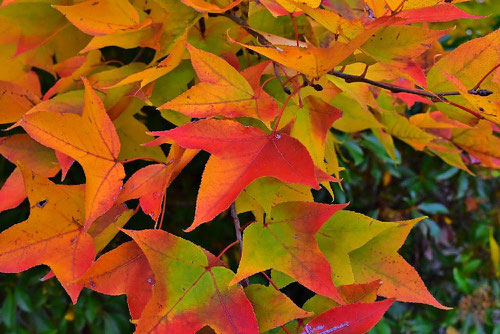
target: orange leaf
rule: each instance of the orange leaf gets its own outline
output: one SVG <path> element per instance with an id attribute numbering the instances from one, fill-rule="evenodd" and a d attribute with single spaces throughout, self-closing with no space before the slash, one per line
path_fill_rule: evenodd
<path id="1" fill-rule="evenodd" d="M 152 287 L 155 285 L 153 272 L 144 254 L 135 242 L 131 241 L 123 244 L 101 256 L 79 280 L 79 283 L 95 291 L 109 295 L 117 295 L 126 294 L 130 312 L 133 319 L 139 318 L 145 306 L 151 297 L 152 293 Z"/>
<path id="2" fill-rule="evenodd" d="M 183 3 L 201 12 L 218 13 L 223 13 L 233 8 L 239 4 L 242 0 L 234 0 L 236 1 L 230 3 L 226 6 L 224 7 L 220 7 L 216 5 L 206 1 L 202 0 L 181 0 Z"/>
<path id="3" fill-rule="evenodd" d="M 485 166 L 496 169 L 500 168 L 500 139 L 493 132 L 492 123 L 482 119 L 474 129 L 454 129 L 452 132 L 452 141 L 461 148 L 477 159 Z"/>
<path id="4" fill-rule="evenodd" d="M 45 177 L 53 177 L 60 170 L 54 151 L 40 144 L 25 134 L 17 134 L 7 137 L 0 138 L 0 154 L 2 155 L 12 163 L 20 162 L 28 168 Z"/>
<path id="5" fill-rule="evenodd" d="M 88 228 L 93 221 L 112 206 L 117 197 L 125 175 L 123 167 L 117 160 L 120 149 L 120 143 L 117 134 L 111 121 L 108 116 L 101 100 L 91 87 L 87 80 L 83 79 L 85 86 L 84 106 L 81 114 L 71 109 L 65 110 L 69 104 L 61 102 L 56 104 L 55 99 L 39 104 L 28 113 L 23 116 L 21 124 L 30 136 L 41 143 L 73 158 L 81 164 L 86 176 L 85 201 L 85 227 Z"/>
<path id="6" fill-rule="evenodd" d="M 154 220 L 157 221 L 161 211 L 161 206 L 167 187 L 186 165 L 198 152 L 198 150 L 186 150 L 175 144 L 171 146 L 167 160 L 170 164 L 155 164 L 144 167 L 133 174 L 126 182 L 117 200 L 119 202 L 123 202 L 135 198 L 139 198 L 142 210 Z"/>
<path id="7" fill-rule="evenodd" d="M 338 287 L 338 291 L 342 297 L 348 304 L 362 302 L 371 302 L 375 301 L 377 296 L 377 292 L 383 283 L 381 280 L 376 280 L 369 283 L 363 284 L 359 284 L 343 285 Z"/>
<path id="8" fill-rule="evenodd" d="M 170 167 L 164 164 L 153 164 L 140 169 L 129 178 L 125 184 L 117 200 L 119 202 L 123 202 L 135 198 L 140 198 L 140 204 L 143 211 L 156 221 L 161 213 L 161 206 L 166 189 L 170 177 L 171 169 Z"/>
<path id="9" fill-rule="evenodd" d="M 258 81 L 263 70 L 261 66 L 249 69 L 242 75 L 223 59 L 205 51 L 197 49 L 187 43 L 191 58 L 192 64 L 199 78 L 202 82 L 192 87 L 187 91 L 163 105 L 158 109 L 169 109 L 177 111 L 191 117 L 201 118 L 222 115 L 229 117 L 251 116 L 268 122 L 276 116 L 278 109 L 277 103 L 268 95 L 261 90 Z M 245 79 L 245 75 L 251 78 L 252 85 Z"/>
<path id="10" fill-rule="evenodd" d="M 217 215 L 229 207 L 245 187 L 255 179 L 266 176 L 271 176 L 279 179 L 284 182 L 304 184 L 317 189 L 318 185 L 315 174 L 315 168 L 310 156 L 306 149 L 300 142 L 284 133 L 268 134 L 259 129 L 243 125 L 232 120 L 217 120 L 211 119 L 187 124 L 169 131 L 161 131 L 151 133 L 160 137 L 150 144 L 158 144 L 173 140 L 183 147 L 206 150 L 212 154 L 206 165 L 199 191 L 194 222 L 186 231 L 191 231 L 201 224 L 211 220 Z"/>
<path id="11" fill-rule="evenodd" d="M 58 151 L 55 152 L 58 161 L 61 167 L 62 174 L 61 176 L 61 180 L 65 180 L 67 173 L 71 167 L 74 161 L 74 159 L 70 157 L 65 154 Z"/>
<path id="12" fill-rule="evenodd" d="M 0 272 L 20 272 L 41 264 L 49 265 L 75 304 L 82 287 L 79 283 L 74 283 L 90 266 L 95 256 L 94 246 L 91 236 L 84 231 L 83 224 L 84 217 L 83 210 L 83 202 L 84 188 L 80 185 L 75 186 L 57 185 L 46 179 L 22 167 L 22 171 L 30 204 L 30 217 L 26 221 L 19 223 L 0 233 Z"/>
<path id="13" fill-rule="evenodd" d="M 306 48 L 291 46 L 278 46 L 276 48 L 248 45 L 233 41 L 249 49 L 259 53 L 273 60 L 313 78 L 319 77 L 331 70 L 338 65 L 362 45 L 366 41 L 367 41 L 378 28 L 374 28 L 365 31 L 357 36 L 347 43 L 340 42 L 336 42 L 331 46 L 327 48 L 318 48 L 309 43 Z"/>
<path id="14" fill-rule="evenodd" d="M 79 29 L 87 34 L 95 36 L 109 34 L 119 31 L 135 29 L 138 26 L 140 21 L 138 11 L 126 0 L 89 0 L 69 6 L 54 5 L 53 7 L 63 13 L 69 21 Z"/>
<path id="15" fill-rule="evenodd" d="M 0 117 L 0 124 L 17 122 L 21 117 L 25 113 L 34 106 L 40 102 L 39 97 L 27 89 L 10 82 L 0 81 L 0 110 L 2 110 Z"/>

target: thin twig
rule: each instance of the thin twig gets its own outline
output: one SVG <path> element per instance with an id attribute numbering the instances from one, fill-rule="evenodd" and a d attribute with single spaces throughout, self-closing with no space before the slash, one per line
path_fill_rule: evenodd
<path id="1" fill-rule="evenodd" d="M 225 247 L 213 261 L 209 264 L 207 269 L 209 269 L 215 266 L 215 265 L 226 252 L 228 250 L 235 245 L 238 244 L 238 240 L 235 241 Z"/>
<path id="2" fill-rule="evenodd" d="M 159 160 L 154 158 L 148 157 L 136 157 L 138 158 L 133 158 L 120 161 L 119 162 L 123 164 L 128 163 L 135 161 L 142 160 L 155 162 L 161 164 L 165 164 L 165 162 Z M 171 163 L 166 163 L 166 165 L 170 164 Z"/>
<path id="3" fill-rule="evenodd" d="M 361 82 L 365 83 L 388 90 L 394 93 L 407 93 L 440 100 L 438 102 L 442 101 L 441 97 L 456 95 L 460 95 L 460 92 L 448 92 L 436 93 L 428 92 L 422 89 L 415 89 L 403 87 L 383 82 L 375 81 L 359 75 L 355 75 L 344 73 L 340 71 L 333 70 L 327 73 L 332 75 L 343 79 L 348 83 L 357 82 Z M 473 89 L 472 89 L 467 92 L 470 94 L 483 96 L 486 93 L 481 93 Z"/>
<path id="4" fill-rule="evenodd" d="M 231 211 L 231 215 L 233 219 L 235 230 L 236 237 L 239 243 L 239 247 L 240 261 L 242 257 L 243 245 L 243 244 L 240 221 L 237 214 L 235 206 L 235 205 L 234 201 L 231 205 L 230 209 Z M 241 281 L 241 286 L 245 287 L 249 285 L 249 281 L 247 277 Z"/>
<path id="5" fill-rule="evenodd" d="M 145 49 L 146 48 L 142 47 L 140 49 L 133 59 L 131 63 L 136 62 L 142 55 Z"/>

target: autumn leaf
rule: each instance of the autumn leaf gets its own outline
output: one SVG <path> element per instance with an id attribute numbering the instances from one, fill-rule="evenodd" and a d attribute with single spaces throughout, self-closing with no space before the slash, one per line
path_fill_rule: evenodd
<path id="1" fill-rule="evenodd" d="M 3 33 L 2 39 L 9 37 L 10 34 L 14 34 L 15 38 L 17 37 L 17 45 L 16 56 L 34 49 L 49 42 L 52 39 L 57 38 L 62 31 L 69 26 L 63 15 L 51 7 L 50 3 L 38 2 L 17 2 L 4 7 L 0 8 L 0 16 L 2 19 L 2 26 L 7 22 L 11 25 L 1 29 L 10 33 Z"/>
<path id="2" fill-rule="evenodd" d="M 234 284 L 249 276 L 272 268 L 283 272 L 313 291 L 331 298 L 340 303 L 344 303 L 331 279 L 331 270 L 325 258 L 317 246 L 315 235 L 324 223 L 337 211 L 345 207 L 345 204 L 331 205 L 308 202 L 286 202 L 274 207 L 269 218 L 262 222 L 255 222 L 244 230 L 243 243 L 243 255 L 236 275 L 230 283 Z"/>
<path id="3" fill-rule="evenodd" d="M 46 177 L 53 177 L 60 169 L 56 157 L 53 151 L 35 141 L 25 134 L 19 134 L 6 137 L 0 138 L 0 154 L 13 164 L 20 163 L 39 174 Z M 17 207 L 26 197 L 26 190 L 20 170 L 17 167 L 8 178 L 0 190 L 0 212 Z"/>
<path id="4" fill-rule="evenodd" d="M 159 63 L 154 67 L 148 68 L 142 71 L 132 74 L 126 78 L 115 84 L 112 87 L 133 83 L 141 80 L 140 87 L 142 88 L 164 75 L 165 75 L 175 68 L 182 60 L 183 55 L 185 50 L 185 38 L 183 38 L 175 44 L 172 49 L 171 53 L 164 60 Z"/>
<path id="5" fill-rule="evenodd" d="M 242 0 L 236 0 L 231 2 L 227 1 L 226 0 L 227 5 L 223 7 L 220 7 L 207 1 L 203 0 L 182 0 L 183 3 L 197 10 L 202 12 L 217 13 L 222 13 L 227 11 L 233 8 L 239 4 Z"/>
<path id="6" fill-rule="evenodd" d="M 481 120 L 477 126 L 472 129 L 456 129 L 452 130 L 451 140 L 456 144 L 478 160 L 483 164 L 491 168 L 500 168 L 500 139 L 494 134 L 492 124 L 485 120 Z"/>
<path id="7" fill-rule="evenodd" d="M 100 253 L 114 238 L 122 227 L 127 223 L 134 214 L 134 210 L 128 208 L 126 205 L 121 204 L 113 206 L 113 207 L 95 221 L 89 229 L 88 232 L 94 240 L 95 249 L 96 253 Z"/>
<path id="8" fill-rule="evenodd" d="M 44 145 L 59 151 L 73 158 L 81 164 L 86 174 L 85 201 L 85 227 L 88 228 L 96 218 L 108 210 L 116 200 L 125 175 L 122 164 L 117 160 L 120 149 L 120 143 L 112 123 L 108 116 L 100 99 L 84 78 L 85 89 L 84 106 L 81 113 L 75 113 L 73 109 L 67 110 L 67 103 L 54 104 L 52 100 L 39 104 L 22 118 L 21 125 L 30 136 Z M 59 121 L 53 122 L 54 116 Z"/>
<path id="9" fill-rule="evenodd" d="M 95 256 L 94 246 L 91 236 L 84 231 L 84 198 L 84 187 L 80 185 L 73 186 L 57 185 L 25 168 L 21 167 L 28 197 L 30 202 L 30 217 L 25 221 L 17 224 L 0 233 L 0 272 L 20 272 L 41 264 L 48 264 L 75 304 L 82 287 L 79 283 L 73 283 L 90 267 Z"/>
<path id="10" fill-rule="evenodd" d="M 40 98 L 30 90 L 10 82 L 0 81 L 0 90 L 1 94 L 0 99 L 0 106 L 2 113 L 0 116 L 0 124 L 11 123 L 17 122 L 21 117 L 25 113 L 34 106 L 40 102 Z"/>
<path id="11" fill-rule="evenodd" d="M 320 249 L 328 260 L 332 269 L 334 282 L 338 284 L 367 283 L 380 279 L 383 283 L 378 293 L 384 297 L 393 298 L 401 301 L 430 304 L 436 307 L 446 309 L 446 307 L 437 302 L 429 292 L 418 274 L 397 252 L 406 238 L 412 227 L 424 217 L 408 221 L 396 222 L 382 222 L 355 212 L 343 210 L 338 212 L 322 227 L 317 236 Z"/>
<path id="12" fill-rule="evenodd" d="M 69 6 L 62 6 L 58 5 L 52 6 L 65 15 L 70 22 L 82 31 L 90 35 L 101 35 L 110 34 L 119 31 L 135 29 L 140 24 L 140 18 L 138 13 L 134 7 L 130 4 L 128 0 L 89 0 Z M 119 16 L 116 12 L 119 11 Z"/>
<path id="13" fill-rule="evenodd" d="M 498 51 L 500 44 L 500 29 L 485 36 L 466 42 L 444 56 L 436 62 L 427 75 L 428 89 L 432 90 L 449 91 L 456 90 L 457 84 L 464 87 L 462 90 L 462 95 L 470 99 L 469 94 L 463 92 L 463 89 L 468 90 L 472 89 L 484 77 L 484 81 L 480 84 L 480 89 L 490 90 L 493 94 L 489 96 L 484 96 L 482 102 L 478 102 L 480 105 L 473 107 L 478 112 L 485 115 L 484 117 L 490 117 L 493 121 L 498 122 L 499 102 L 498 97 L 500 93 L 499 85 L 493 81 L 494 73 L 487 75 L 489 71 L 493 70 L 499 72 L 498 68 L 494 69 L 500 62 L 500 57 Z M 474 125 L 478 122 L 476 117 L 462 110 L 450 105 L 443 104 L 440 110 L 453 118 L 469 125 Z M 464 101 L 464 97 L 460 96 L 456 97 L 449 97 L 450 100 L 466 106 L 470 106 L 468 100 Z M 450 78 L 456 78 L 456 80 L 451 81 Z"/>
<path id="14" fill-rule="evenodd" d="M 296 305 L 283 293 L 271 286 L 266 286 L 258 284 L 252 284 L 245 288 L 245 293 L 252 304 L 257 319 L 260 332 L 264 332 L 285 324 L 292 320 L 299 318 L 304 318 L 313 314 L 301 309 Z M 282 312 L 274 312 L 278 309 L 282 310 Z"/>
<path id="15" fill-rule="evenodd" d="M 343 35 L 349 38 L 353 37 L 364 29 L 362 22 L 359 20 L 350 20 L 343 17 L 337 13 L 332 10 L 319 8 L 311 8 L 310 6 L 298 3 L 292 0 L 281 0 L 286 1 L 293 3 L 297 6 L 317 22 L 333 33 Z"/>
<path id="16" fill-rule="evenodd" d="M 271 177 L 264 177 L 255 180 L 246 187 L 238 197 L 236 201 L 236 209 L 238 213 L 252 211 L 255 217 L 262 217 L 264 213 L 270 214 L 273 207 L 280 203 L 291 201 L 308 201 L 313 202 L 313 198 L 310 187 L 304 185 L 292 184 L 288 184 Z"/>
<path id="17" fill-rule="evenodd" d="M 244 47 L 259 53 L 277 62 L 307 75 L 312 78 L 319 77 L 331 70 L 338 65 L 362 45 L 366 41 L 367 41 L 378 28 L 372 28 L 371 30 L 367 30 L 353 38 L 349 43 L 336 42 L 331 46 L 327 48 L 318 48 L 309 43 L 306 48 L 294 46 L 278 46 L 275 48 L 260 46 L 254 46 L 246 44 L 238 43 Z"/>
<path id="18" fill-rule="evenodd" d="M 489 180 L 500 167 L 500 74 L 499 31 L 493 31 L 495 18 L 472 15 L 454 5 L 465 0 L 374 0 L 350 1 L 292 0 L 170 0 L 138 1 L 122 0 L 34 1 L 4 0 L 0 5 L 0 113 L 0 153 L 7 172 L 1 177 L 0 210 L 8 219 L 0 238 L 0 271 L 17 273 L 42 264 L 51 269 L 41 280 L 56 277 L 75 303 L 83 286 L 108 295 L 125 295 L 136 333 L 358 333 L 370 331 L 395 300 L 447 309 L 434 298 L 415 269 L 398 253 L 413 227 L 423 218 L 388 223 L 343 209 L 347 204 L 325 204 L 332 198 L 344 198 L 342 187 L 351 192 L 349 181 L 360 179 L 355 167 L 343 174 L 346 164 L 361 168 L 365 182 L 371 175 L 384 187 L 395 186 L 396 169 L 380 174 L 373 164 L 408 164 L 408 151 L 397 148 L 396 138 L 423 154 L 437 156 L 450 166 L 437 179 L 460 180 L 460 190 L 475 173 Z M 161 229 L 179 230 L 179 223 L 175 218 L 194 208 L 194 219 L 185 231 L 189 232 L 219 216 L 217 225 L 206 225 L 188 237 L 212 249 L 224 249 L 217 257 L 193 243 Z M 492 275 L 498 274 L 498 244 L 490 230 Z M 123 230 L 125 225 L 149 224 L 145 215 L 155 219 L 155 230 Z M 195 209 L 188 189 L 202 173 Z M 17 291 L 8 294 L 4 309 L 19 297 Z M 63 322 L 77 321 L 70 306 Z M 312 293 L 299 296 L 289 292 L 298 287 Z M 10 329 L 15 322 L 12 311 L 4 321 Z M 225 247 L 228 237 L 236 235 L 236 240 Z M 433 183 L 422 178 L 424 189 Z M 471 174 L 458 175 L 456 167 Z M 458 28 L 437 31 L 452 24 Z"/>
<path id="19" fill-rule="evenodd" d="M 44 94 L 43 99 L 47 100 L 53 96 L 69 90 L 75 86 L 76 82 L 80 80 L 81 77 L 86 75 L 97 68 L 96 67 L 102 64 L 101 60 L 102 56 L 101 51 L 89 52 L 86 56 L 78 56 L 70 58 L 54 66 L 54 69 L 61 78 Z"/>
<path id="20" fill-rule="evenodd" d="M 194 222 L 186 231 L 191 231 L 199 225 L 212 219 L 219 213 L 228 208 L 246 186 L 258 177 L 271 176 L 284 182 L 304 184 L 314 188 L 318 187 L 315 175 L 314 165 L 306 149 L 296 140 L 284 133 L 268 134 L 256 128 L 244 126 L 234 121 L 228 120 L 202 120 L 167 131 L 153 132 L 153 134 L 160 137 L 151 143 L 158 144 L 171 140 L 185 148 L 205 150 L 212 154 L 206 165 L 199 191 Z"/>
<path id="21" fill-rule="evenodd" d="M 403 20 L 399 22 L 395 22 L 396 25 L 401 24 L 408 24 L 420 22 L 445 22 L 454 20 L 459 19 L 478 19 L 482 18 L 481 16 L 471 15 L 451 4 L 448 3 L 445 3 L 435 6 L 415 9 L 411 10 L 403 11 L 395 15 Z"/>
<path id="22" fill-rule="evenodd" d="M 338 306 L 321 314 L 312 320 L 306 325 L 301 334 L 341 333 L 350 334 L 364 333 L 369 331 L 381 318 L 394 301 L 393 299 L 387 299 L 382 301 L 371 303 L 358 303 Z"/>
<path id="23" fill-rule="evenodd" d="M 272 99 L 259 87 L 260 75 L 252 79 L 253 86 L 246 80 L 245 75 L 250 76 L 252 70 L 248 69 L 241 74 L 224 60 L 210 53 L 195 48 L 187 43 L 191 58 L 192 64 L 199 78 L 202 82 L 194 86 L 174 99 L 159 107 L 159 109 L 171 109 L 192 117 L 201 118 L 222 115 L 229 117 L 249 116 L 268 121 L 274 119 L 278 110 L 277 103 Z M 262 73 L 262 65 L 255 69 Z"/>
<path id="24" fill-rule="evenodd" d="M 155 275 L 156 280 L 152 297 L 145 307 L 137 326 L 137 333 L 195 333 L 206 325 L 221 333 L 259 333 L 258 325 L 251 304 L 245 295 L 241 287 L 234 285 L 229 287 L 228 284 L 233 274 L 231 270 L 218 266 L 213 266 L 213 261 L 209 263 L 207 256 L 200 248 L 192 243 L 161 230 L 144 230 L 140 231 L 124 230 L 124 232 L 131 236 L 144 253 Z"/>
<path id="25" fill-rule="evenodd" d="M 133 319 L 138 319 L 152 294 L 152 288 L 155 284 L 154 276 L 145 255 L 135 242 L 131 241 L 123 244 L 101 256 L 88 270 L 79 280 L 79 283 L 95 291 L 109 295 L 117 295 L 126 294 L 130 312 Z"/>
<path id="26" fill-rule="evenodd" d="M 316 166 L 325 169 L 324 157 L 325 149 L 325 143 L 327 135 L 333 123 L 341 118 L 342 114 L 341 110 L 333 106 L 314 96 L 309 96 L 304 99 L 305 109 L 298 112 L 291 132 L 291 135 L 299 140 L 309 151 Z"/>
<path id="27" fill-rule="evenodd" d="M 16 207 L 23 202 L 26 197 L 26 193 L 23 179 L 21 171 L 17 167 L 9 176 L 4 183 L 0 189 L 0 212 L 7 210 L 12 209 Z"/>
<path id="28" fill-rule="evenodd" d="M 54 177 L 60 169 L 56 156 L 54 151 L 40 144 L 25 134 L 16 134 L 11 136 L 0 138 L 0 154 L 12 163 L 15 164 L 19 161 L 28 168 L 46 177 Z"/>
<path id="29" fill-rule="evenodd" d="M 161 212 L 161 206 L 169 179 L 168 170 L 168 166 L 163 164 L 154 164 L 145 167 L 139 170 L 131 176 L 131 177 L 125 184 L 118 198 L 118 202 L 124 202 L 130 199 L 136 198 L 140 198 L 140 203 L 141 207 L 146 214 L 150 215 L 153 220 L 157 220 Z"/>
<path id="30" fill-rule="evenodd" d="M 140 169 L 129 178 L 125 184 L 117 200 L 119 202 L 123 202 L 135 198 L 140 198 L 140 205 L 143 211 L 150 216 L 153 220 L 157 221 L 161 212 L 161 206 L 164 199 L 165 193 L 168 186 L 188 162 L 197 154 L 198 150 L 186 150 L 174 144 L 171 148 L 170 154 L 167 158 L 169 164 L 153 164 Z"/>
<path id="31" fill-rule="evenodd" d="M 394 112 L 386 111 L 382 111 L 380 114 L 380 121 L 385 127 L 386 132 L 396 137 L 405 142 L 413 147 L 417 150 L 423 150 L 429 143 L 433 138 L 432 134 L 427 133 L 418 127 L 410 123 L 407 118 L 398 114 Z"/>

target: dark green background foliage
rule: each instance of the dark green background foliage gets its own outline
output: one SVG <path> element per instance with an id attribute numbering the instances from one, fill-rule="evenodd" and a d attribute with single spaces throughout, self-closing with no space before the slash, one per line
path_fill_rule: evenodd
<path id="1" fill-rule="evenodd" d="M 401 142 L 397 142 L 398 162 L 392 161 L 374 136 L 367 132 L 354 135 L 334 133 L 342 143 L 339 154 L 340 163 L 345 169 L 343 173 L 343 191 L 335 184 L 335 203 L 351 202 L 349 209 L 383 220 L 392 221 L 425 215 L 430 216 L 414 228 L 401 252 L 404 258 L 417 269 L 432 293 L 444 304 L 455 308 L 449 312 L 422 305 L 395 303 L 380 323 L 373 329 L 374 333 L 500 333 L 500 284 L 495 275 L 488 242 L 490 230 L 496 231 L 495 239 L 500 241 L 499 173 L 472 167 L 476 177 L 444 164 L 439 158 L 415 151 Z M 20 274 L 0 274 L 0 333 L 127 333 L 133 330 L 124 296 L 110 297 L 84 289 L 77 305 L 73 305 L 56 279 L 40 282 L 48 268 L 37 267 Z M 186 168 L 169 188 L 163 228 L 194 242 L 216 254 L 226 245 L 234 240 L 234 227 L 227 212 L 223 213 L 213 223 L 203 225 L 188 234 L 181 232 L 193 219 L 196 195 L 207 154 L 201 152 Z M 457 26 L 456 30 L 442 41 L 445 49 L 451 49 L 471 38 L 484 35 L 500 26 L 500 0 L 467 3 L 461 6 L 470 13 L 491 16 L 482 20 L 460 20 L 441 27 Z M 20 207 L 0 214 L 0 231 L 27 218 L 30 212 L 27 199 Z M 146 109 L 137 115 L 152 130 L 166 129 L 174 126 L 161 118 L 154 109 Z M 130 62 L 139 51 L 107 48 L 103 52 L 107 60 L 118 60 L 124 63 Z M 293 284 L 283 290 L 300 306 L 312 294 L 308 291 Z M 152 228 L 152 220 L 139 212 L 126 226 L 134 228 Z M 84 182 L 84 174 L 76 163 L 70 170 L 66 183 L 76 184 Z M 0 185 L 13 169 L 13 165 L 0 156 Z M 55 78 L 39 70 L 42 86 L 46 89 L 54 84 Z M 223 257 L 235 269 L 238 250 L 234 249 Z M 332 199 L 325 190 L 314 192 L 316 201 L 328 202 Z M 140 161 L 126 165 L 128 175 L 147 164 Z M 104 251 L 110 250 L 128 239 L 120 234 Z M 147 61 L 152 58 L 147 49 L 139 59 Z M 421 107 L 417 104 L 407 113 L 419 113 Z M 242 215 L 243 224 L 253 217 Z M 133 208 L 138 204 L 131 200 L 128 205 Z M 6 131 L 0 136 L 11 135 L 14 131 Z M 58 174 L 53 181 L 61 179 Z"/>

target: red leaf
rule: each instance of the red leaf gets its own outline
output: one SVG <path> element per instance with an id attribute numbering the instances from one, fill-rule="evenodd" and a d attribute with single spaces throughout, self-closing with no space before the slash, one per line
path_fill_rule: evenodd
<path id="1" fill-rule="evenodd" d="M 387 299 L 379 302 L 369 303 L 359 303 L 351 304 L 335 307 L 321 314 L 312 320 L 306 325 L 301 334 L 322 334 L 331 333 L 354 334 L 365 333 L 369 331 L 381 318 L 394 301 L 394 299 Z"/>
<path id="2" fill-rule="evenodd" d="M 451 4 L 441 4 L 441 5 L 405 11 L 400 12 L 394 17 L 405 19 L 402 21 L 394 21 L 393 25 L 403 25 L 420 22 L 445 22 L 454 20 L 459 19 L 479 19 L 484 17 L 480 16 L 471 15 L 461 10 L 455 6 Z"/>
<path id="3" fill-rule="evenodd" d="M 135 242 L 127 242 L 101 256 L 78 281 L 86 287 L 99 292 L 110 295 L 117 295 L 126 294 L 130 312 L 133 319 L 139 318 L 146 304 L 149 300 L 152 294 L 152 286 L 154 286 L 154 276 L 149 264 L 144 254 Z"/>
<path id="4" fill-rule="evenodd" d="M 245 187 L 255 179 L 266 176 L 271 176 L 279 179 L 284 182 L 304 184 L 317 189 L 318 185 L 315 174 L 315 168 L 310 156 L 306 149 L 300 142 L 284 133 L 268 134 L 259 129 L 246 126 L 231 120 L 217 120 L 211 119 L 187 124 L 172 130 L 151 133 L 161 137 L 149 144 L 159 144 L 173 140 L 183 147 L 206 150 L 212 154 L 206 165 L 198 195 L 196 211 L 194 222 L 186 231 L 191 231 L 201 224 L 211 220 L 217 215 L 229 207 Z"/>
<path id="5" fill-rule="evenodd" d="M 21 171 L 17 167 L 10 175 L 5 182 L 0 190 L 0 212 L 14 208 L 21 204 L 26 197 L 26 193 L 22 175 Z"/>

